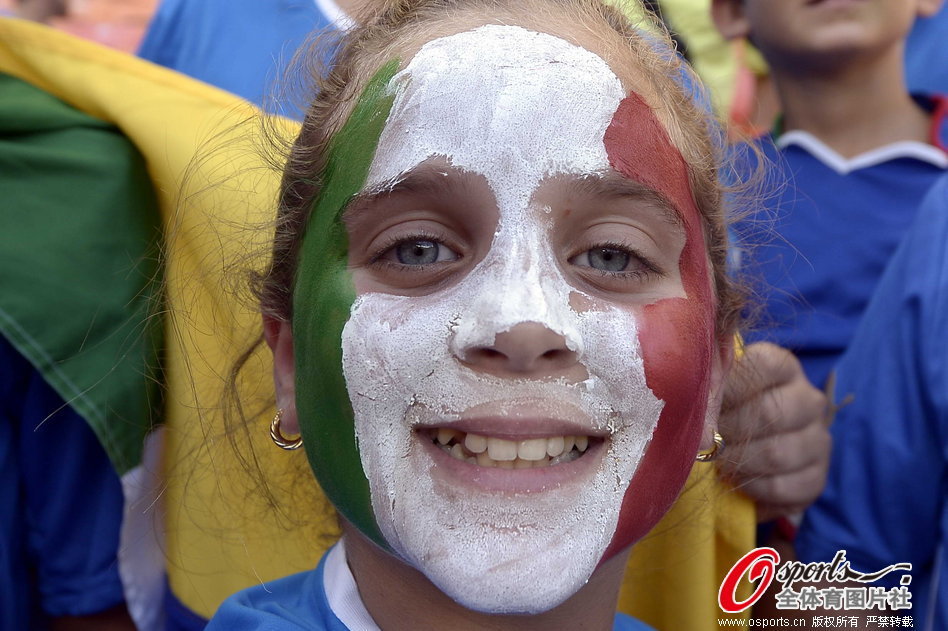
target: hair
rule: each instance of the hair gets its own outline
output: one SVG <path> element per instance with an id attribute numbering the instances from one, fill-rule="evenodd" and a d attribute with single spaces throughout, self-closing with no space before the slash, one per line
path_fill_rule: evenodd
<path id="1" fill-rule="evenodd" d="M 495 0 L 388 0 L 375 3 L 375 11 L 363 17 L 362 23 L 345 34 L 335 51 L 327 72 L 313 75 L 315 93 L 305 115 L 301 130 L 288 152 L 278 202 L 275 238 L 269 267 L 251 279 L 262 313 L 283 320 L 292 320 L 292 295 L 300 244 L 315 200 L 320 196 L 329 143 L 344 122 L 369 78 L 385 63 L 438 36 L 456 32 L 470 26 L 472 19 L 485 23 L 512 22 L 555 34 L 595 49 L 610 64 L 625 84 L 632 78 L 656 113 L 689 167 L 690 186 L 701 215 L 717 300 L 717 332 L 719 340 L 729 342 L 737 327 L 743 302 L 742 292 L 728 277 L 726 260 L 728 251 L 723 168 L 726 162 L 724 135 L 700 89 L 700 82 L 680 59 L 666 31 L 650 12 L 643 11 L 639 23 L 633 23 L 625 12 L 596 0 L 521 0 L 512 3 Z"/>

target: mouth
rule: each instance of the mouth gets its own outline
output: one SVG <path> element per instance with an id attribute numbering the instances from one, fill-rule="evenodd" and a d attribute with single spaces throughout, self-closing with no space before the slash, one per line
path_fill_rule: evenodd
<path id="1" fill-rule="evenodd" d="M 419 430 L 431 443 L 454 459 L 487 468 L 514 469 L 536 469 L 553 467 L 575 461 L 583 457 L 592 445 L 602 441 L 600 437 L 568 434 L 533 437 L 520 440 L 515 440 L 482 434 L 471 433 L 448 427 L 436 427 Z"/>

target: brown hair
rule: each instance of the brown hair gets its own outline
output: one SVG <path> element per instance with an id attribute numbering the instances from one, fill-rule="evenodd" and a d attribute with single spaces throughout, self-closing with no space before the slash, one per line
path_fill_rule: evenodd
<path id="1" fill-rule="evenodd" d="M 316 93 L 307 109 L 301 131 L 288 152 L 279 198 L 275 240 L 270 267 L 254 278 L 254 289 L 264 314 L 288 321 L 292 316 L 292 290 L 301 239 L 313 204 L 321 192 L 320 175 L 324 168 L 330 140 L 340 128 L 369 78 L 385 63 L 430 40 L 471 26 L 471 17 L 483 23 L 507 23 L 511 21 L 572 40 L 600 54 L 625 81 L 633 77 L 642 97 L 650 104 L 689 166 L 690 186 L 702 217 L 703 227 L 717 295 L 717 335 L 722 342 L 729 341 L 737 327 L 743 296 L 727 276 L 727 232 L 720 170 L 725 163 L 725 138 L 699 91 L 700 82 L 675 53 L 671 40 L 649 13 L 643 10 L 641 21 L 634 25 L 626 14 L 597 0 L 519 0 L 513 3 L 496 0 L 390 0 L 377 2 L 373 13 L 363 16 L 362 24 L 347 32 L 335 49 L 329 71 L 314 77 Z"/>

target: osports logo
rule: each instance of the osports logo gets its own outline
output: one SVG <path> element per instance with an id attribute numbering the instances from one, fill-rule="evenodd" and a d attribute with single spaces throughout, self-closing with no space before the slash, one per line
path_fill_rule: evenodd
<path id="1" fill-rule="evenodd" d="M 899 586 L 887 590 L 883 587 L 848 587 L 844 590 L 836 587 L 822 589 L 812 586 L 802 588 L 799 592 L 792 589 L 793 584 L 800 581 L 811 583 L 872 583 L 894 571 L 911 572 L 912 563 L 897 563 L 870 574 L 860 572 L 851 568 L 845 550 L 838 551 L 831 562 L 806 563 L 791 561 L 780 564 L 780 554 L 771 547 L 753 549 L 735 563 L 722 582 L 718 596 L 719 607 L 726 613 L 740 613 L 759 601 L 775 579 L 784 586 L 777 597 L 777 609 L 911 609 L 911 594 L 907 587 L 911 582 L 911 575 L 902 576 Z M 738 600 L 737 588 L 745 577 L 751 582 L 759 581 L 751 596 L 744 600 Z"/>
<path id="2" fill-rule="evenodd" d="M 776 568 L 780 561 L 779 553 L 773 548 L 765 547 L 755 549 L 749 552 L 736 563 L 725 577 L 719 589 L 718 600 L 720 609 L 728 613 L 740 613 L 755 604 L 768 589 L 776 574 Z M 752 582 L 762 579 L 750 597 L 742 602 L 737 600 L 737 588 L 741 580 L 746 576 Z"/>

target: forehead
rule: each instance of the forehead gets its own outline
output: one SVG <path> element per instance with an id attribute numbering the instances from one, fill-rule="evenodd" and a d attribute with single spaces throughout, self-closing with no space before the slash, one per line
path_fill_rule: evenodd
<path id="1" fill-rule="evenodd" d="M 514 26 L 488 25 L 426 43 L 389 85 L 396 96 L 367 181 L 369 188 L 393 181 L 432 156 L 443 156 L 455 167 L 487 175 L 493 188 L 527 181 L 535 183 L 545 176 L 561 173 L 599 173 L 610 168 L 603 137 L 625 94 L 621 83 L 602 57 L 557 37 Z"/>

